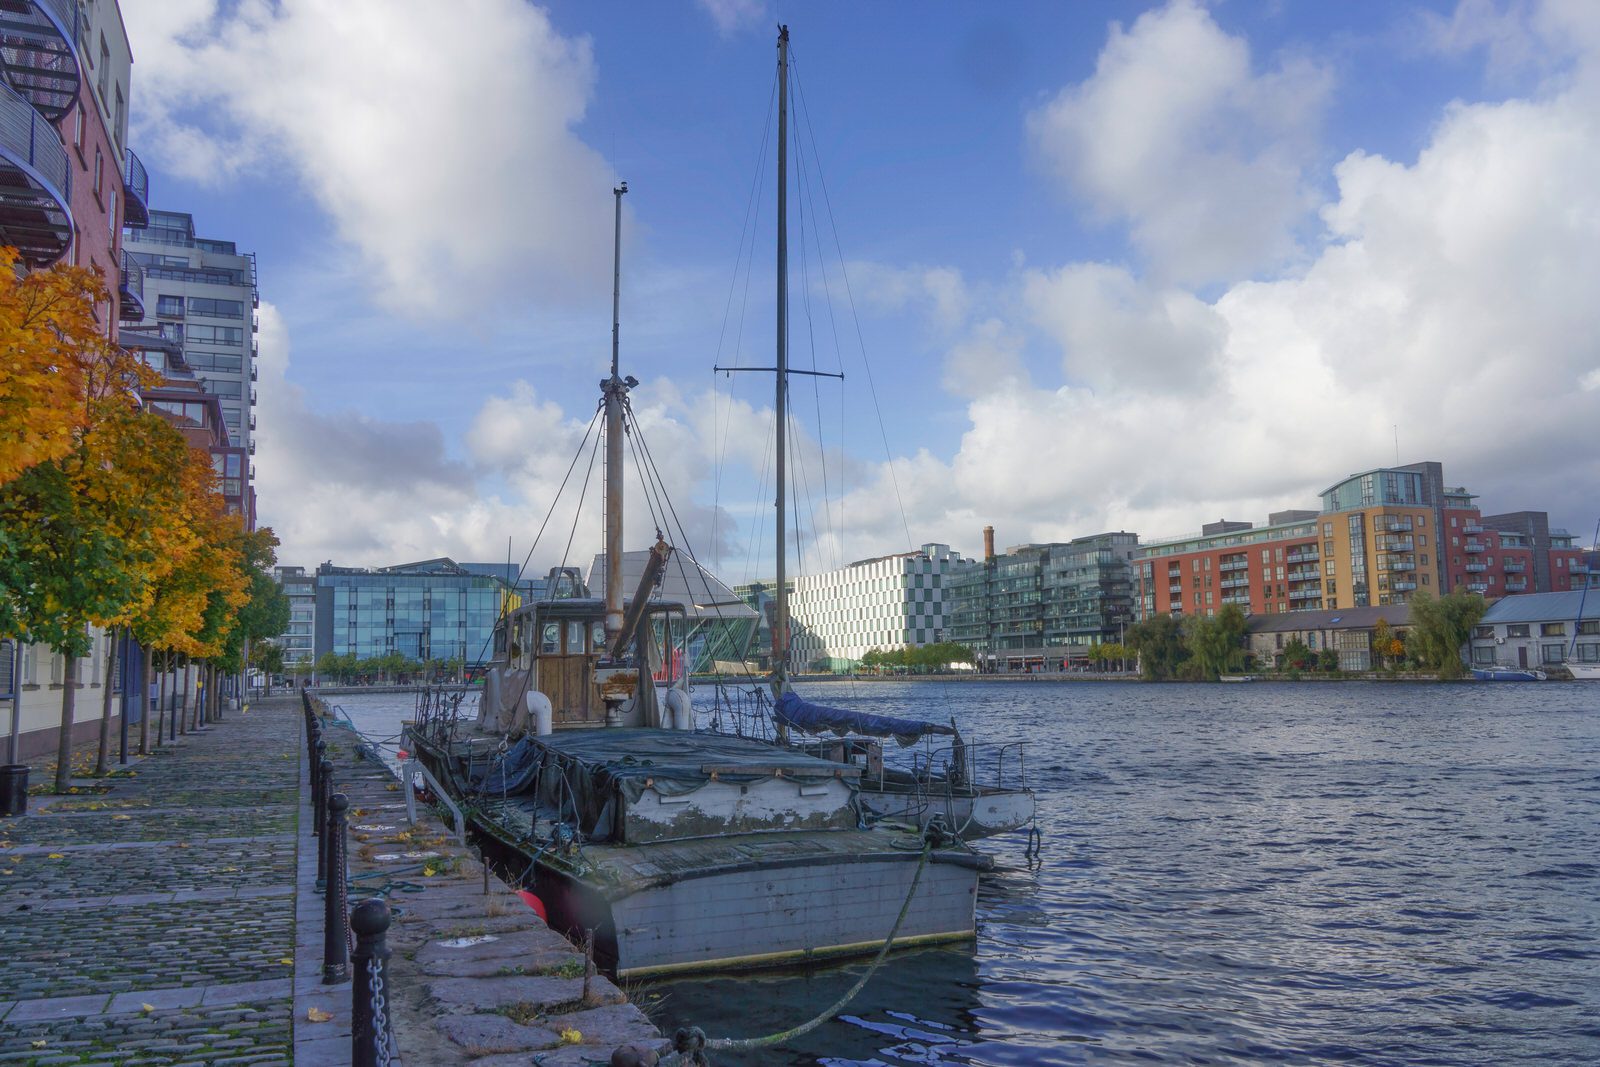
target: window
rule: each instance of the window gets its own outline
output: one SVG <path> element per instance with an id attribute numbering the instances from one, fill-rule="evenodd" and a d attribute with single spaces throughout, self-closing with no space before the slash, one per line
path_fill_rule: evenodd
<path id="1" fill-rule="evenodd" d="M 110 55 L 106 40 L 102 32 L 100 40 L 100 55 L 97 79 L 97 87 L 102 105 L 107 98 L 108 78 L 110 63 Z"/>
<path id="2" fill-rule="evenodd" d="M 1333 523 L 1323 523 L 1323 538 L 1331 538 L 1333 531 Z"/>
<path id="3" fill-rule="evenodd" d="M 159 296 L 157 302 L 157 316 L 181 317 L 184 315 L 184 305 L 183 298 L 178 296 Z"/>
<path id="4" fill-rule="evenodd" d="M 102 201 L 103 183 L 103 156 L 100 148 L 96 145 L 95 154 L 95 160 L 93 174 L 93 191 L 97 201 Z"/>
<path id="5" fill-rule="evenodd" d="M 1495 637 L 1493 626 L 1487 625 L 1479 625 L 1474 627 L 1473 636 L 1480 639 L 1487 639 Z"/>
<path id="6" fill-rule="evenodd" d="M 1541 660 L 1542 664 L 1559 664 L 1565 662 L 1565 646 L 1560 643 L 1552 643 L 1540 645 Z"/>
<path id="7" fill-rule="evenodd" d="M 1418 535 L 1416 539 L 1419 547 L 1427 547 L 1427 535 Z"/>
<path id="8" fill-rule="evenodd" d="M 1420 555 L 1420 565 L 1425 566 L 1429 566 L 1429 559 L 1428 555 L 1424 553 Z"/>
<path id="9" fill-rule="evenodd" d="M 115 89 L 115 99 L 114 122 L 112 131 L 113 137 L 120 145 L 125 129 L 125 101 L 120 83 Z"/>
<path id="10" fill-rule="evenodd" d="M 1600 634 L 1600 620 L 1583 620 L 1578 625 L 1578 631 L 1579 635 L 1593 635 Z"/>
<path id="11" fill-rule="evenodd" d="M 243 318 L 243 304 L 239 301 L 207 298 L 191 297 L 188 302 L 188 309 L 191 314 L 197 314 L 218 317 Z"/>
<path id="12" fill-rule="evenodd" d="M 242 388 L 242 382 L 224 379 L 202 379 L 203 386 L 206 392 L 214 396 L 236 399 L 241 398 Z"/>
<path id="13" fill-rule="evenodd" d="M 78 150 L 81 158 L 81 151 L 83 143 L 85 124 L 84 113 L 82 108 L 75 109 L 74 135 L 73 140 L 74 147 Z"/>
<path id="14" fill-rule="evenodd" d="M 1507 637 L 1527 638 L 1530 634 L 1528 624 L 1509 624 L 1507 627 Z"/>
<path id="15" fill-rule="evenodd" d="M 1336 562 L 1331 559 L 1324 562 L 1324 574 L 1327 576 L 1332 576 L 1336 574 Z"/>
<path id="16" fill-rule="evenodd" d="M 1541 636 L 1565 636 L 1565 624 L 1559 622 L 1555 623 L 1545 623 L 1541 624 Z"/>
<path id="17" fill-rule="evenodd" d="M 187 329 L 188 340 L 193 343 L 242 346 L 243 332 L 241 328 L 201 325 L 189 325 Z"/>

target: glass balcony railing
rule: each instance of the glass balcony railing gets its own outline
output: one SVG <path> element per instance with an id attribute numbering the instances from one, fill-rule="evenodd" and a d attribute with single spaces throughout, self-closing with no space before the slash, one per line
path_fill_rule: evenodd
<path id="1" fill-rule="evenodd" d="M 122 250 L 120 254 L 121 262 L 119 283 L 120 312 L 119 317 L 122 322 L 140 322 L 144 317 L 145 311 L 143 301 L 143 271 L 141 266 L 128 251 Z"/>
<path id="2" fill-rule="evenodd" d="M 76 102 L 82 74 L 77 55 L 77 46 L 83 25 L 77 4 L 71 0 L 6 0 L 0 7 L 0 31 L 5 39 L 5 80 L 48 120 L 57 121 L 68 115 Z"/>
<path id="3" fill-rule="evenodd" d="M 1480 573 L 1487 570 L 1487 564 L 1480 562 L 1470 562 L 1465 565 L 1465 571 L 1473 573 Z"/>
<path id="4" fill-rule="evenodd" d="M 1469 539 L 1464 543 L 1463 547 L 1466 552 L 1473 553 L 1480 553 L 1486 550 L 1486 545 L 1482 542 Z"/>
<path id="5" fill-rule="evenodd" d="M 1486 593 L 1488 588 L 1487 584 L 1482 582 L 1474 582 L 1472 583 L 1467 583 L 1466 588 L 1469 591 L 1481 594 Z"/>
<path id="6" fill-rule="evenodd" d="M 123 170 L 124 204 L 124 225 L 135 229 L 147 227 L 149 220 L 149 184 L 147 171 L 136 154 L 129 150 L 125 154 L 125 162 Z"/>

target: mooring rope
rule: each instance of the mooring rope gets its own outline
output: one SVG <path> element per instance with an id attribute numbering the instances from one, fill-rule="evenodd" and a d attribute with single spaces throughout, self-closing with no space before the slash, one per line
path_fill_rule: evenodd
<path id="1" fill-rule="evenodd" d="M 822 1012 L 805 1022 L 786 1030 L 756 1038 L 708 1038 L 696 1027 L 680 1028 L 674 1036 L 672 1048 L 664 1052 L 658 1062 L 659 1067 L 672 1067 L 707 1063 L 702 1050 L 743 1052 L 773 1046 L 808 1034 L 844 1010 L 878 970 L 886 958 L 908 913 L 938 834 L 927 835 L 910 887 L 892 928 L 879 952 L 865 972 L 849 990 Z"/>

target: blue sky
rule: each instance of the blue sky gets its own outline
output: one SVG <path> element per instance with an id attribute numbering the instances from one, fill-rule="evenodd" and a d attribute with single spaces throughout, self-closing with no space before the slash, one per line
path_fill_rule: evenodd
<path id="1" fill-rule="evenodd" d="M 771 385 L 753 375 L 713 385 L 712 362 L 771 363 L 772 195 L 768 162 L 749 277 L 738 254 L 773 85 L 774 24 L 791 24 L 812 186 L 791 194 L 793 360 L 846 372 L 846 384 L 794 385 L 806 483 L 803 564 L 808 570 L 933 539 L 973 553 L 985 522 L 1008 544 L 1129 528 L 1154 538 L 1299 505 L 1347 473 L 1395 461 L 1439 459 L 1492 510 L 1542 508 L 1579 533 L 1594 523 L 1600 383 L 1592 289 L 1600 202 L 1593 185 L 1600 19 L 1586 3 L 807 5 L 728 0 L 673 4 L 469 0 L 443 21 L 436 6 L 397 1 L 124 0 L 134 53 L 133 144 L 151 170 L 154 205 L 194 212 L 200 229 L 258 251 L 264 313 L 259 503 L 289 562 L 385 563 L 442 554 L 473 558 L 525 553 L 586 425 L 609 353 L 611 183 L 627 179 L 622 360 L 644 383 L 634 401 L 696 551 L 734 581 L 771 568 L 754 551 Z M 842 244 L 849 298 L 837 254 L 801 269 L 799 208 L 817 194 L 816 159 L 833 214 L 805 219 Z M 592 506 L 578 520 L 575 557 L 593 550 Z M 630 538 L 650 533 L 636 508 Z M 558 561 L 547 541 L 534 564 Z"/>

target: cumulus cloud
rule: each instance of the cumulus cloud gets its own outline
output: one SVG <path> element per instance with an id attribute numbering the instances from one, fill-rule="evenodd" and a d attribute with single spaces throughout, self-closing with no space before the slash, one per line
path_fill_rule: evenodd
<path id="1" fill-rule="evenodd" d="M 1141 15 L 1128 30 L 1114 23 L 1091 78 L 1068 87 L 1028 117 L 1035 147 L 1054 172 L 1107 218 L 1124 222 L 1158 278 L 1190 283 L 1230 280 L 1292 258 L 1296 231 L 1314 202 L 1305 171 L 1315 154 L 1317 125 L 1332 83 L 1328 71 L 1310 60 L 1285 56 L 1272 69 L 1254 72 L 1247 41 L 1225 34 L 1194 0 L 1174 0 L 1167 7 Z"/>
<path id="2" fill-rule="evenodd" d="M 592 235 L 609 231 L 611 170 L 574 132 L 591 98 L 596 72 L 589 41 L 559 35 L 542 9 L 520 0 L 461 0 L 447 10 L 421 0 L 144 0 L 125 7 L 139 62 L 139 108 L 134 112 L 135 136 L 166 169 L 198 182 L 224 182 L 263 169 L 297 179 L 328 216 L 338 236 L 359 251 L 380 303 L 403 315 L 466 318 L 510 295 L 555 302 L 606 289 L 608 249 Z"/>

